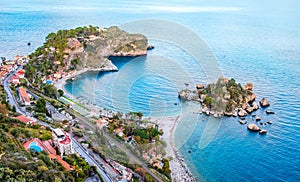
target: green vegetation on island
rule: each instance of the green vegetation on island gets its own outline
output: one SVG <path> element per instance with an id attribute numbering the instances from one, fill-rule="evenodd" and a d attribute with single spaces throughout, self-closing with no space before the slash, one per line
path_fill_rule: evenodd
<path id="1" fill-rule="evenodd" d="M 197 90 L 193 92 L 187 89 L 183 90 L 179 93 L 180 98 L 189 100 L 193 100 L 200 101 L 203 107 L 202 112 L 213 115 L 217 117 L 224 115 L 231 116 L 231 115 L 238 116 L 244 116 L 253 111 L 258 109 L 258 104 L 254 101 L 256 97 L 255 93 L 253 91 L 253 83 L 248 83 L 243 87 L 240 83 L 236 83 L 235 79 L 231 78 L 230 80 L 226 78 L 219 78 L 217 82 L 209 84 L 205 87 L 201 84 L 196 85 Z"/>

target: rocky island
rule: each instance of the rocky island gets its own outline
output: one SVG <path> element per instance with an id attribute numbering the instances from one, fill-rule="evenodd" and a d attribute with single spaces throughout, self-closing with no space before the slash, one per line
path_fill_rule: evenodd
<path id="1" fill-rule="evenodd" d="M 147 54 L 147 50 L 154 48 L 148 45 L 148 40 L 144 35 L 138 34 L 130 34 L 122 30 L 115 26 L 108 28 L 102 28 L 91 26 L 87 27 L 79 27 L 75 29 L 65 30 L 60 30 L 56 33 L 50 33 L 46 38 L 46 42 L 34 52 L 30 56 L 30 60 L 26 67 L 26 76 L 33 85 L 39 87 L 44 84 L 53 82 L 68 75 L 74 75 L 74 72 L 79 71 L 83 72 L 86 71 L 110 71 L 117 70 L 117 67 L 107 58 L 110 56 L 138 56 Z"/>
<path id="2" fill-rule="evenodd" d="M 253 91 L 254 84 L 248 83 L 243 87 L 240 83 L 236 83 L 235 79 L 231 78 L 230 80 L 226 78 L 220 77 L 216 83 L 208 84 L 205 88 L 203 84 L 199 84 L 196 86 L 196 90 L 192 91 L 187 89 L 185 89 L 179 92 L 179 97 L 184 100 L 190 100 L 199 101 L 202 105 L 202 109 L 199 113 L 205 113 L 208 115 L 212 115 L 216 117 L 227 116 L 238 116 L 243 117 L 256 110 L 259 109 L 259 105 L 255 101 L 256 95 Z M 265 97 L 260 103 L 264 107 L 270 105 Z"/>

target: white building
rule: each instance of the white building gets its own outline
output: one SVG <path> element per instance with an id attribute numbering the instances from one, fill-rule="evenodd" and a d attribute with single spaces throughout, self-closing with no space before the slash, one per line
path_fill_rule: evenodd
<path id="1" fill-rule="evenodd" d="M 55 145 L 55 146 L 59 148 L 57 149 L 61 152 L 60 153 L 62 157 L 64 154 L 72 154 L 74 153 L 73 144 L 72 146 L 72 141 L 68 133 L 61 129 L 53 129 L 52 134 L 52 138 Z"/>

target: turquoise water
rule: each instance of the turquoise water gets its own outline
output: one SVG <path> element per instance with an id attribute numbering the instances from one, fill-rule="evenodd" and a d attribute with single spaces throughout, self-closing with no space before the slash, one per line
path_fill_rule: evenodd
<path id="1" fill-rule="evenodd" d="M 134 58 L 110 58 L 120 68 L 119 72 L 107 73 L 86 73 L 65 88 L 78 97 L 87 99 L 91 102 L 114 110 L 129 111 L 142 111 L 146 115 L 156 116 L 169 115 L 182 115 L 175 134 L 175 144 L 188 165 L 195 175 L 204 181 L 300 181 L 300 175 L 300 126 L 299 122 L 300 106 L 299 78 L 300 62 L 300 22 L 299 3 L 295 1 L 283 2 L 275 1 L 251 1 L 247 0 L 242 2 L 226 1 L 189 1 L 185 3 L 174 1 L 161 2 L 155 1 L 144 3 L 136 1 L 104 1 L 100 3 L 96 1 L 88 1 L 82 4 L 78 0 L 71 3 L 56 1 L 38 1 L 34 4 L 19 0 L 18 3 L 7 1 L 0 1 L 0 56 L 12 57 L 16 54 L 24 54 L 29 53 L 42 44 L 44 38 L 49 32 L 84 25 L 94 24 L 101 26 L 119 25 L 128 22 L 145 18 L 161 19 L 176 22 L 193 31 L 205 41 L 215 55 L 222 70 L 223 75 L 227 77 L 234 77 L 240 83 L 253 82 L 255 86 L 254 90 L 257 95 L 257 101 L 266 96 L 271 104 L 270 109 L 274 110 L 277 114 L 267 116 L 263 109 L 256 112 L 264 121 L 273 121 L 272 125 L 261 126 L 269 131 L 265 136 L 248 132 L 245 126 L 239 124 L 237 118 L 224 118 L 220 120 L 215 120 L 192 113 L 200 108 L 197 104 L 189 103 L 181 103 L 177 97 L 177 91 L 187 87 L 192 88 L 195 83 L 207 83 L 206 73 L 201 66 L 195 62 L 195 57 L 179 45 L 163 40 L 151 39 L 150 41 L 155 47 L 147 56 Z M 31 42 L 32 46 L 28 47 L 26 42 Z M 254 122 L 249 116 L 248 122 Z M 195 39 L 187 39 L 188 43 Z M 206 8 L 208 7 L 223 7 L 221 8 Z M 186 81 L 190 86 L 185 86 Z M 162 33 L 162 29 L 156 28 Z"/>
<path id="2" fill-rule="evenodd" d="M 29 146 L 29 149 L 32 149 L 37 152 L 41 152 L 43 149 L 39 146 L 38 146 L 37 142 L 31 142 Z"/>

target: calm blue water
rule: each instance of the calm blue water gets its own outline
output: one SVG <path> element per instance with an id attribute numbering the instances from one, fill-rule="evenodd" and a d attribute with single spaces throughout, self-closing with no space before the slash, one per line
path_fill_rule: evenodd
<path id="1" fill-rule="evenodd" d="M 119 67 L 120 71 L 111 73 L 86 73 L 65 88 L 80 98 L 86 98 L 98 105 L 116 110 L 126 111 L 140 111 L 147 115 L 156 116 L 181 114 L 181 119 L 175 133 L 175 145 L 180 151 L 189 167 L 200 180 L 209 181 L 300 181 L 300 175 L 300 121 L 299 117 L 300 111 L 299 73 L 300 67 L 300 22 L 299 3 L 295 1 L 283 2 L 275 1 L 250 1 L 236 2 L 228 0 L 222 2 L 216 1 L 189 1 L 185 3 L 174 1 L 161 2 L 155 1 L 144 3 L 137 1 L 117 1 L 113 3 L 108 1 L 87 1 L 83 4 L 78 1 L 67 2 L 34 0 L 29 3 L 20 0 L 12 2 L 7 0 L 0 2 L 0 56 L 12 57 L 17 54 L 28 54 L 43 43 L 44 38 L 49 32 L 91 24 L 102 26 L 118 25 L 123 23 L 146 18 L 153 18 L 176 22 L 195 32 L 206 42 L 218 59 L 223 75 L 227 77 L 234 77 L 240 83 L 253 82 L 258 100 L 264 97 L 269 98 L 271 104 L 270 108 L 277 113 L 268 117 L 262 109 L 256 112 L 264 121 L 273 121 L 272 125 L 260 126 L 268 130 L 267 135 L 263 136 L 248 132 L 245 126 L 240 125 L 236 118 L 225 118 L 221 120 L 210 120 L 205 116 L 200 116 L 193 114 L 199 107 L 192 103 L 180 103 L 177 97 L 177 91 L 185 87 L 185 81 L 191 87 L 196 83 L 207 83 L 206 73 L 195 61 L 194 57 L 180 46 L 163 40 L 151 39 L 150 42 L 157 47 L 145 57 L 129 58 L 112 58 L 113 62 Z M 31 42 L 32 46 L 28 47 L 26 42 Z M 253 122 L 251 118 L 247 118 L 248 122 Z"/>

